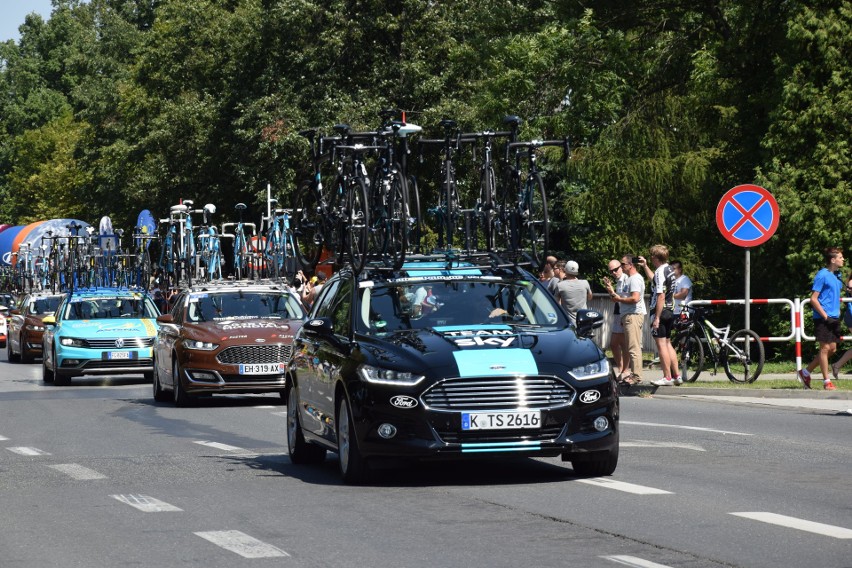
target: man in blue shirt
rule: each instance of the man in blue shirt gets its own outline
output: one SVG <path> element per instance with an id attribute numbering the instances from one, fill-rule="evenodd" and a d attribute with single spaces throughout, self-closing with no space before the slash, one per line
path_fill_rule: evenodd
<path id="1" fill-rule="evenodd" d="M 819 342 L 819 351 L 814 359 L 809 363 L 807 367 L 799 371 L 799 376 L 806 388 L 810 388 L 811 372 L 818 364 L 823 376 L 825 390 L 836 390 L 829 377 L 829 359 L 836 351 L 837 342 L 841 339 L 840 320 L 840 304 L 842 284 L 841 280 L 836 274 L 843 267 L 844 259 L 842 250 L 836 247 L 832 247 L 825 250 L 824 255 L 826 265 L 816 274 L 812 288 L 811 301 L 813 312 L 815 339 Z"/>

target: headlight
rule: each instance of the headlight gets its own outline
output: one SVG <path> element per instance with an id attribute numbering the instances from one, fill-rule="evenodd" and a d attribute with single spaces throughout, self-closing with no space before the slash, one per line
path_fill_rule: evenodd
<path id="1" fill-rule="evenodd" d="M 209 342 L 205 342 L 194 340 L 185 340 L 183 344 L 185 348 L 193 350 L 211 351 L 217 349 L 220 345 Z"/>
<path id="2" fill-rule="evenodd" d="M 85 347 L 87 346 L 86 342 L 82 339 L 67 337 L 63 337 L 60 339 L 60 343 L 62 346 L 79 347 Z"/>
<path id="3" fill-rule="evenodd" d="M 608 359 L 604 358 L 598 361 L 590 363 L 570 369 L 569 372 L 576 380 L 587 380 L 603 378 L 607 377 L 610 372 L 610 368 Z"/>
<path id="4" fill-rule="evenodd" d="M 362 380 L 369 383 L 391 385 L 414 385 L 426 378 L 422 375 L 417 375 L 410 372 L 405 372 L 379 368 L 366 365 L 362 365 L 358 371 Z"/>
<path id="5" fill-rule="evenodd" d="M 46 329 L 42 326 L 29 324 L 25 326 L 25 329 L 32 331 L 35 331 L 42 332 Z"/>

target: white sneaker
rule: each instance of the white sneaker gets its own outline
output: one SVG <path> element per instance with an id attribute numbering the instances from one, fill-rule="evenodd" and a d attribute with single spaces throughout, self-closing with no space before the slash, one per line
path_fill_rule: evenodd
<path id="1" fill-rule="evenodd" d="M 679 386 L 683 383 L 683 380 L 681 376 L 678 376 L 673 379 L 674 385 Z"/>
<path id="2" fill-rule="evenodd" d="M 673 379 L 664 377 L 656 381 L 652 381 L 651 384 L 657 386 L 673 386 L 675 385 L 675 381 Z"/>

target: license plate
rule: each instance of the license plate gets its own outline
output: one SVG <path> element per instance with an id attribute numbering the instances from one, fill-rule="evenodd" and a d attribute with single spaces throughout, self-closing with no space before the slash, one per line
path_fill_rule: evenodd
<path id="1" fill-rule="evenodd" d="M 541 415 L 539 411 L 504 411 L 502 412 L 490 412 L 462 413 L 462 430 L 485 430 L 508 429 L 536 429 L 540 428 L 541 422 Z"/>
<path id="2" fill-rule="evenodd" d="M 136 354 L 134 352 L 126 351 L 118 351 L 116 352 L 108 352 L 104 354 L 107 360 L 127 360 L 134 359 Z"/>
<path id="3" fill-rule="evenodd" d="M 266 363 L 264 364 L 239 364 L 239 374 L 244 375 L 255 375 L 278 374 L 285 372 L 285 363 Z"/>

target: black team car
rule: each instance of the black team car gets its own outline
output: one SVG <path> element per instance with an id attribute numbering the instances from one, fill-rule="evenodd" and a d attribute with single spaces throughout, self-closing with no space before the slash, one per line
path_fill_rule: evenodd
<path id="1" fill-rule="evenodd" d="M 593 328 L 601 326 L 602 314 L 589 310 L 579 311 L 575 329 L 547 290 L 526 270 L 492 257 L 436 261 L 433 256 L 407 263 L 396 273 L 368 267 L 358 276 L 344 268 L 326 283 L 296 338 L 291 365 L 287 408 L 289 455 L 294 464 L 323 462 L 327 450 L 338 452 L 342 477 L 348 483 L 360 483 L 367 479 L 372 461 L 384 458 L 425 459 L 461 459 L 479 456 L 561 456 L 581 476 L 609 476 L 617 468 L 619 403 L 615 378 L 605 355 L 590 337 Z"/>

